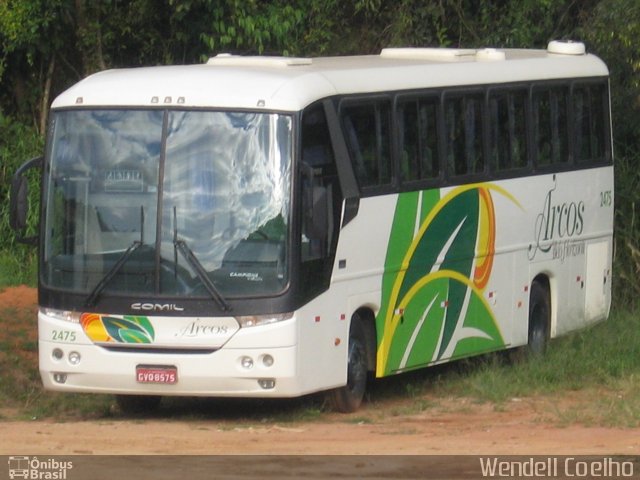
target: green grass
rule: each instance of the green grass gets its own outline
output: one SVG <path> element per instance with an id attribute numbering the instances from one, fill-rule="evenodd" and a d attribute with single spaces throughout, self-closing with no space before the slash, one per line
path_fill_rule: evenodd
<path id="1" fill-rule="evenodd" d="M 0 250 L 0 288 L 24 284 L 35 287 L 37 280 L 37 262 L 36 247 L 23 246 L 9 251 Z"/>
<path id="2" fill-rule="evenodd" d="M 27 307 L 7 307 L 0 310 L 0 408 L 15 411 L 18 418 L 38 418 L 55 416 L 62 418 L 67 417 L 109 416 L 111 399 L 105 396 L 82 394 L 68 395 L 46 391 L 42 388 L 37 363 L 37 327 L 35 306 Z"/>
<path id="3" fill-rule="evenodd" d="M 501 406 L 515 398 L 546 396 L 560 400 L 567 396 L 576 397 L 570 402 L 559 401 L 552 414 L 562 423 L 580 422 L 585 424 L 630 427 L 640 426 L 640 317 L 638 313 L 619 309 L 613 312 L 609 320 L 572 334 L 554 340 L 545 356 L 512 362 L 504 355 L 492 355 L 467 361 L 437 377 L 430 390 L 433 395 L 467 397 Z"/>
<path id="4" fill-rule="evenodd" d="M 616 390 L 629 383 L 640 385 L 640 317 L 636 312 L 614 311 L 609 320 L 553 341 L 547 353 L 543 357 L 532 358 L 519 362 L 510 362 L 500 355 L 492 355 L 479 360 L 471 360 L 469 367 L 456 374 L 440 379 L 438 387 L 441 391 L 474 397 L 491 402 L 503 402 L 512 398 L 588 388 L 601 388 Z"/>
<path id="5" fill-rule="evenodd" d="M 613 312 L 609 320 L 552 342 L 546 355 L 513 363 L 506 354 L 494 354 L 377 380 L 371 386 L 362 410 L 343 419 L 347 422 L 378 422 L 381 418 L 437 413 L 448 409 L 472 409 L 481 404 L 491 404 L 496 412 L 508 409 L 513 400 L 534 397 L 548 398 L 551 407 L 544 417 L 560 425 L 578 422 L 590 425 L 640 427 L 640 312 L 619 309 Z M 106 419 L 120 415 L 111 395 L 67 394 L 43 391 L 38 373 L 35 306 L 4 308 L 0 313 L 0 419 L 53 417 L 59 420 L 83 418 Z M 193 399 L 166 398 L 157 416 L 167 419 L 204 419 L 252 425 L 317 421 L 328 421 L 327 408 L 320 394 L 291 400 Z M 572 401 L 561 401 L 569 396 Z"/>
<path id="6" fill-rule="evenodd" d="M 431 411 L 436 415 L 441 412 L 471 410 L 480 404 L 491 404 L 494 411 L 504 411 L 526 398 L 543 398 L 551 407 L 544 415 L 545 419 L 563 425 L 577 422 L 589 425 L 628 427 L 640 427 L 640 312 L 616 309 L 608 320 L 552 341 L 544 357 L 524 358 L 504 352 L 473 358 L 378 380 L 368 394 L 369 404 L 390 416 L 409 415 Z M 394 400 L 390 408 L 384 406 Z"/>

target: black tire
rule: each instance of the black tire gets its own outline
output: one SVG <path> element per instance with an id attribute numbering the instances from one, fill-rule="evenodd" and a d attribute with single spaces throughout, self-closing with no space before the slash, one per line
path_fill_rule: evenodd
<path id="1" fill-rule="evenodd" d="M 549 294 L 548 290 L 541 283 L 533 282 L 531 289 L 529 307 L 529 317 L 528 338 L 527 353 L 531 356 L 540 356 L 544 354 L 548 346 L 550 330 L 551 308 Z"/>
<path id="2" fill-rule="evenodd" d="M 143 395 L 116 395 L 116 401 L 122 413 L 126 415 L 147 415 L 152 414 L 157 411 L 161 401 L 161 396 Z"/>
<path id="3" fill-rule="evenodd" d="M 347 385 L 333 390 L 329 392 L 329 398 L 335 411 L 343 413 L 351 413 L 357 411 L 361 404 L 365 394 L 368 375 L 368 369 L 366 337 L 363 325 L 357 316 L 352 319 L 349 336 L 347 373 Z"/>

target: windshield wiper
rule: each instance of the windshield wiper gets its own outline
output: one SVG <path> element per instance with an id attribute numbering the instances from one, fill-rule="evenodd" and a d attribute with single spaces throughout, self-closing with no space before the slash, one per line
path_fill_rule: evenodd
<path id="1" fill-rule="evenodd" d="M 85 302 L 85 307 L 91 307 L 95 306 L 96 302 L 100 295 L 107 285 L 115 276 L 136 250 L 144 244 L 144 210 L 141 205 L 140 212 L 140 240 L 135 240 L 119 258 L 113 266 L 104 276 L 91 292 Z"/>
<path id="2" fill-rule="evenodd" d="M 231 308 L 221 293 L 209 277 L 206 271 L 200 262 L 184 240 L 178 238 L 176 213 L 176 209 L 175 205 L 173 209 L 174 217 L 174 237 L 173 241 L 174 247 L 181 254 L 194 270 L 213 300 L 218 304 L 222 311 L 227 312 L 231 310 Z"/>

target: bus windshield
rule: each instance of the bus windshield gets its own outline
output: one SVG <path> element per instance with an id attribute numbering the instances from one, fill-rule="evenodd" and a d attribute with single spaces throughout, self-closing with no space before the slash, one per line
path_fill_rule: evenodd
<path id="1" fill-rule="evenodd" d="M 46 205 L 42 280 L 47 286 L 95 296 L 105 293 L 184 296 L 191 297 L 239 297 L 273 295 L 282 291 L 288 284 L 292 130 L 292 117 L 280 114 L 244 112 L 110 109 L 55 111 L 46 161 L 45 199 Z"/>

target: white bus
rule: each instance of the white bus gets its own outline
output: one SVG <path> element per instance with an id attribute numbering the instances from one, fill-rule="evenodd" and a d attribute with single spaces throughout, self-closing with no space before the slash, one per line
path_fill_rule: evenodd
<path id="1" fill-rule="evenodd" d="M 327 390 L 339 411 L 355 411 L 361 403 L 368 377 L 382 377 L 491 351 L 521 347 L 541 352 L 549 339 L 606 318 L 610 308 L 613 213 L 613 178 L 608 69 L 580 43 L 553 41 L 546 50 L 413 48 L 386 48 L 378 55 L 328 58 L 241 57 L 221 54 L 200 65 L 111 70 L 92 75 L 60 95 L 53 103 L 45 156 L 25 164 L 14 176 L 12 225 L 24 235 L 26 170 L 42 168 L 42 194 L 39 238 L 39 363 L 44 386 L 55 391 L 114 393 L 124 410 L 135 411 L 156 407 L 161 396 L 291 397 Z"/>

